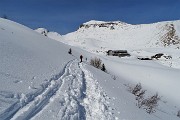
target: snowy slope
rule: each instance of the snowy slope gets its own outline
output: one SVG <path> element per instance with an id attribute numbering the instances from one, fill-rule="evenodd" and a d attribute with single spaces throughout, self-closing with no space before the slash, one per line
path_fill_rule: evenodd
<path id="1" fill-rule="evenodd" d="M 48 34 L 46 36 L 69 45 L 76 46 L 88 51 L 95 53 L 99 53 L 106 54 L 105 52 L 108 50 L 119 50 L 126 49 L 132 56 L 137 57 L 150 57 L 156 54 L 161 53 L 172 58 L 168 60 L 166 59 L 158 61 L 160 64 L 171 67 L 180 69 L 180 65 L 179 63 L 180 57 L 179 53 L 180 43 L 180 21 L 168 21 L 155 23 L 151 24 L 147 24 L 133 25 L 129 24 L 119 21 L 106 22 L 102 21 L 98 21 L 92 20 L 81 25 L 77 31 L 61 36 L 59 34 L 53 35 L 56 33 L 51 34 L 51 32 L 47 32 L 47 30 L 42 28 L 37 29 L 38 33 L 43 33 L 42 30 L 43 32 Z"/>
<path id="2" fill-rule="evenodd" d="M 179 87 L 180 81 L 179 82 L 180 62 L 180 56 L 179 52 L 180 40 L 179 38 L 180 34 L 180 21 L 169 21 L 150 24 L 135 25 L 131 25 L 123 22 L 117 21 L 112 22 L 96 21 L 89 21 L 89 22 L 82 24 L 78 30 L 69 34 L 62 36 L 65 40 L 59 40 L 56 37 L 55 39 L 59 41 L 82 49 L 91 52 L 95 56 L 97 56 L 102 59 L 106 66 L 109 73 L 113 76 L 117 77 L 117 81 L 126 81 L 127 83 L 134 84 L 141 83 L 147 91 L 148 90 L 150 94 L 158 92 L 162 96 L 162 100 L 155 116 L 161 119 L 179 119 L 175 117 L 180 107 L 180 97 L 177 91 L 180 91 Z M 97 74 L 98 80 L 104 78 L 102 83 L 101 84 L 111 95 L 116 94 L 113 96 L 117 97 L 118 95 L 118 99 L 122 99 L 120 95 L 120 98 L 117 93 L 118 89 L 124 88 L 117 85 L 121 84 L 121 82 L 116 85 L 116 82 L 108 83 L 106 86 L 104 79 L 106 79 L 99 74 Z M 105 50 L 106 51 L 110 49 L 114 49 L 117 50 L 122 49 L 126 49 L 131 55 L 131 57 L 120 58 L 116 57 L 106 56 Z M 119 108 L 119 114 L 115 109 L 118 118 L 135 119 L 149 119 L 145 114 L 145 117 L 142 116 L 138 117 L 135 115 L 140 113 L 135 113 L 129 116 L 127 112 L 125 115 L 120 114 L 122 111 L 129 112 L 129 104 L 128 106 L 127 103 L 124 106 L 124 110 Z M 171 56 L 173 58 L 169 59 L 162 58 L 158 60 L 148 61 L 141 61 L 136 58 L 139 57 L 150 57 L 158 53 L 162 53 L 167 56 Z M 123 107 L 122 103 L 120 102 L 113 105 L 115 106 Z M 114 86 L 114 90 L 110 89 L 110 83 Z M 85 56 L 90 60 L 92 56 Z M 149 120 L 150 119 L 157 119 L 150 116 Z M 127 91 L 122 95 L 128 97 L 125 95 Z M 130 109 L 134 110 L 137 108 L 130 108 Z M 113 102 L 119 102 L 116 100 Z M 115 90 L 115 86 L 117 87 Z M 170 116 L 166 115 L 169 114 Z"/>
<path id="3" fill-rule="evenodd" d="M 111 106 L 112 113 L 120 120 L 126 119 L 129 120 L 160 120 L 158 119 L 167 120 L 176 120 L 180 119 L 176 116 L 179 109 L 179 101 L 173 102 L 169 99 L 173 100 L 167 95 L 161 93 L 163 92 L 158 91 L 155 85 L 158 84 L 158 89 L 161 89 L 165 81 L 159 79 L 158 78 L 157 83 L 153 81 L 150 81 L 152 79 L 146 75 L 146 79 L 147 81 L 146 82 L 140 81 L 141 80 L 142 80 L 140 77 L 144 75 L 140 70 L 143 66 L 140 64 L 135 67 L 134 64 L 131 69 L 129 66 L 131 66 L 124 62 L 124 63 L 120 65 L 116 63 L 116 64 L 111 61 L 110 60 L 108 65 L 107 61 L 103 60 L 105 63 L 108 71 L 115 70 L 112 72 L 114 72 L 113 76 L 101 73 L 103 72 L 101 71 L 96 69 L 96 71 L 93 67 L 85 65 L 87 66 L 84 67 L 90 71 L 94 71 L 93 73 L 93 77 L 97 79 L 99 83 L 102 87 L 106 93 L 109 98 L 109 106 Z M 130 94 L 127 87 L 125 86 L 128 84 L 133 85 L 139 82 L 143 83 L 142 84 L 143 89 L 148 90 L 146 91 L 147 96 L 151 96 L 151 95 L 156 93 L 157 92 L 162 96 L 161 101 L 160 101 L 155 113 L 151 114 L 150 115 L 146 113 L 144 109 L 140 109 L 136 106 L 137 102 L 132 94 Z M 174 88 L 177 91 L 179 91 L 178 84 L 177 86 L 172 82 Z M 134 73 L 133 75 L 133 73 L 135 69 L 140 72 L 138 74 Z M 149 81 L 147 87 L 144 83 L 146 83 L 148 80 Z M 154 87 L 153 89 L 149 89 L 149 87 Z M 150 74 L 155 77 L 154 73 Z M 152 73 L 152 70 L 147 71 Z M 137 79 L 139 78 L 140 78 L 140 79 L 136 81 L 134 80 Z M 171 93 L 175 96 L 175 95 L 179 96 L 176 94 Z M 116 79 L 114 81 L 114 74 Z M 158 72 L 162 70 L 160 68 Z M 124 75 L 125 72 L 129 72 L 125 74 Z M 158 80 L 160 82 L 162 83 L 158 83 Z M 171 83 L 171 82 L 167 82 L 167 83 Z M 165 98 L 168 97 L 168 99 Z"/>
<path id="4" fill-rule="evenodd" d="M 70 41 L 66 41 L 57 34 L 53 34 L 52 37 L 58 38 L 58 42 L 49 38 L 34 31 L 22 25 L 8 20 L 0 19 L 0 100 L 0 120 L 24 120 L 28 119 L 37 120 L 50 120 L 48 119 L 56 120 L 60 119 L 64 120 L 80 120 L 84 119 L 91 120 L 112 120 L 116 119 L 141 120 L 157 120 L 161 119 L 166 120 L 172 119 L 173 120 L 179 119 L 177 116 L 177 111 L 180 110 L 179 95 L 175 93 L 179 90 L 179 69 L 176 69 L 159 64 L 158 61 L 151 61 L 147 62 L 138 60 L 134 57 L 120 59 L 117 57 L 110 57 L 103 54 L 95 54 L 87 49 L 84 50 L 77 47 L 71 46 L 72 50 L 72 55 L 66 54 L 70 47 L 68 44 L 76 46 L 78 44 L 73 44 L 72 39 Z M 147 97 L 157 92 L 162 96 L 155 113 L 149 115 L 143 108 L 139 109 L 136 104 L 135 96 L 128 91 L 127 85 L 133 86 L 141 81 L 143 89 L 147 90 L 146 98 Z M 89 60 L 95 56 L 100 57 L 106 65 L 108 72 L 108 74 L 89 65 Z M 146 49 L 131 51 L 134 55 L 139 54 L 151 54 L 154 50 Z M 96 48 L 103 40 L 96 41 L 98 40 L 94 37 L 90 44 Z M 86 62 L 83 58 L 83 63 L 79 63 L 79 54 L 83 54 L 84 58 L 88 58 Z M 167 52 L 177 54 L 172 51 L 166 49 Z M 168 85 L 172 88 L 174 89 L 168 89 Z M 87 47 L 91 47 L 88 43 Z M 60 43 L 62 42 L 67 44 Z"/>
<path id="5" fill-rule="evenodd" d="M 178 104 L 180 100 L 180 96 L 175 94 L 171 94 L 179 90 L 178 86 L 179 82 L 179 78 L 180 60 L 179 48 L 180 44 L 180 21 L 168 21 L 150 24 L 133 25 L 118 21 L 111 22 L 97 21 L 92 20 L 81 25 L 79 29 L 76 31 L 63 36 L 67 40 L 68 40 L 71 45 L 77 46 L 86 50 L 97 53 L 101 52 L 104 54 L 98 54 L 104 61 L 112 72 L 117 75 L 123 76 L 128 79 L 132 81 L 141 82 L 146 86 L 165 94 Z M 105 56 L 104 52 L 110 49 L 116 49 L 114 50 L 125 49 L 133 56 L 129 58 L 121 59 L 110 57 L 110 58 Z M 150 57 L 158 53 L 162 53 L 168 55 L 172 57 L 172 59 L 161 59 L 148 62 L 147 61 L 143 62 L 136 59 L 139 56 L 146 57 Z M 175 89 L 167 90 L 167 89 L 168 85 Z M 158 88 L 158 84 L 163 84 L 162 87 Z M 131 75 L 128 73 L 135 73 Z M 168 67 L 163 67 L 162 65 L 166 66 Z"/>
<path id="6" fill-rule="evenodd" d="M 168 46 L 172 44 L 173 44 L 172 40 L 174 40 L 174 46 L 174 47 L 178 47 L 180 42 L 179 37 L 175 39 L 175 36 L 179 35 L 179 31 L 180 21 L 171 21 L 155 23 L 151 24 L 147 24 L 133 25 L 118 21 L 113 22 L 93 21 L 89 21 L 89 22 L 82 24 L 78 30 L 76 31 L 63 36 L 66 40 L 71 40 L 71 43 L 91 50 L 91 47 L 88 48 L 88 46 L 92 46 L 91 43 L 95 40 L 93 39 L 100 41 L 99 46 L 96 46 L 98 50 L 102 47 L 106 49 L 120 49 L 118 48 L 125 49 L 136 49 L 154 47 L 159 47 Z M 171 37 L 173 38 L 167 38 L 166 34 L 170 31 L 171 33 L 173 30 L 173 34 Z M 168 41 L 171 41 L 168 45 L 166 42 Z"/>
<path id="7" fill-rule="evenodd" d="M 104 93 L 95 80 L 87 84 L 85 74 L 82 69 L 82 66 L 77 59 L 81 51 L 80 49 L 76 49 L 76 51 L 73 51 L 73 55 L 70 55 L 66 52 L 69 50 L 69 46 L 53 40 L 41 35 L 26 27 L 17 23 L 4 19 L 0 19 L 0 69 L 0 120 L 16 120 L 39 119 L 47 120 L 52 119 L 72 119 L 112 119 L 114 118 L 111 113 L 107 107 L 107 102 L 106 98 L 102 96 Z M 97 104 L 91 106 L 89 105 L 96 102 Z M 90 88 L 94 86 L 93 90 Z M 91 97 L 94 95 L 95 99 Z"/>
<path id="8" fill-rule="evenodd" d="M 180 45 L 180 21 L 168 21 L 155 23 L 151 24 L 147 24 L 133 25 L 129 24 L 119 21 L 106 22 L 102 21 L 98 21 L 92 20 L 81 25 L 77 31 L 70 33 L 67 34 L 59 37 L 59 35 L 52 35 L 50 36 L 47 34 L 50 38 L 54 39 L 69 45 L 76 46 L 88 51 L 95 53 L 101 53 L 106 54 L 104 53 L 108 50 L 119 50 L 126 49 L 132 56 L 137 57 L 150 57 L 158 53 L 162 53 L 166 55 L 166 56 L 170 56 L 173 58 L 169 60 L 164 60 L 158 61 L 159 63 L 164 65 L 167 66 L 180 69 L 179 61 L 180 59 L 179 51 Z M 61 39 L 63 37 L 65 40 Z"/>
<path id="9" fill-rule="evenodd" d="M 65 45 L 42 36 L 30 29 L 24 26 L 14 22 L 8 20 L 0 19 L 0 78 L 0 101 L 1 106 L 0 111 L 0 118 L 3 119 L 10 117 L 14 112 L 27 103 L 33 99 L 37 95 L 42 92 L 52 79 L 56 79 L 56 75 L 62 75 L 63 69 L 67 62 L 73 58 L 72 56 L 67 56 L 67 52 L 69 48 L 65 46 Z"/>
<path id="10" fill-rule="evenodd" d="M 51 32 L 44 28 L 39 28 L 35 30 L 37 32 L 52 39 L 59 40 L 59 41 L 62 40 L 62 37 L 59 33 L 55 32 Z"/>
<path id="11" fill-rule="evenodd" d="M 149 48 L 169 48 L 169 47 L 174 49 L 180 47 L 180 21 L 169 21 L 161 22 L 150 24 L 145 24 L 133 25 L 119 21 L 112 21 L 108 22 L 91 20 L 91 21 L 82 24 L 77 31 L 61 36 L 61 35 L 55 32 L 50 32 L 44 28 L 39 28 L 35 30 L 39 33 L 49 37 L 50 38 L 75 46 L 88 50 L 93 51 L 93 52 L 97 50 L 99 51 L 103 51 L 111 49 L 132 49 L 130 50 Z M 62 36 L 65 40 L 66 41 L 62 41 Z"/>
<path id="12" fill-rule="evenodd" d="M 72 58 L 71 56 L 63 57 L 62 56 L 66 54 L 69 48 L 58 42 L 54 41 L 51 40 L 38 34 L 32 30 L 26 27 L 13 22 L 1 19 L 0 20 L 1 24 L 0 25 L 1 30 L 0 34 L 1 38 L 1 44 L 0 50 L 1 54 L 1 68 L 7 68 L 5 69 L 1 69 L 1 76 L 7 78 L 11 78 L 11 81 L 9 81 L 8 80 L 8 84 L 15 82 L 19 84 L 15 84 L 15 85 L 20 86 L 21 82 L 37 82 L 47 79 L 53 75 L 59 73 L 61 69 L 60 68 L 65 66 L 66 62 Z M 22 87 L 27 88 L 29 87 L 27 86 L 22 86 Z M 3 86 L 0 88 L 4 88 L 7 86 Z M 20 82 L 15 80 L 20 79 Z M 7 81 L 5 80 L 4 80 L 5 84 Z M 11 90 L 11 87 L 7 89 Z M 21 88 L 19 92 L 22 91 Z M 13 92 L 13 87 L 12 90 Z"/>

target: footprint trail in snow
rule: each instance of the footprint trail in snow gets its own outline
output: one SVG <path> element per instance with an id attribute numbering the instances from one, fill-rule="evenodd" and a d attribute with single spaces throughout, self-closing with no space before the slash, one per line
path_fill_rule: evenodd
<path id="1" fill-rule="evenodd" d="M 37 120 L 35 119 L 42 120 L 46 119 L 59 120 L 92 120 L 97 120 L 104 119 L 109 120 L 113 119 L 112 116 L 108 110 L 106 98 L 103 95 L 104 93 L 102 89 L 99 85 L 97 81 L 93 77 L 93 76 L 89 71 L 84 68 L 84 63 L 80 63 L 76 60 L 73 60 L 67 64 L 64 74 L 57 80 L 55 81 L 52 80 L 50 85 L 46 88 L 44 92 L 36 97 L 33 101 L 30 102 L 19 110 L 12 118 L 12 120 L 21 120 L 26 119 Z"/>

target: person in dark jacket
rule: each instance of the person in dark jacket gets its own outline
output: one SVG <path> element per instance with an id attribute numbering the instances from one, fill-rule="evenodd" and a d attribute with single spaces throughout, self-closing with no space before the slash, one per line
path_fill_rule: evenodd
<path id="1" fill-rule="evenodd" d="M 73 54 L 72 53 L 71 47 L 68 52 L 69 54 Z"/>
<path id="2" fill-rule="evenodd" d="M 84 56 L 80 55 L 80 62 L 82 62 L 83 57 Z"/>

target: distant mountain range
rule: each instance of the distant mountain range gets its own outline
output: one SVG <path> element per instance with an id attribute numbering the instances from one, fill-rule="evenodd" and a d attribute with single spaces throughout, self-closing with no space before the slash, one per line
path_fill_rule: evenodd
<path id="1" fill-rule="evenodd" d="M 63 37 L 68 43 L 87 49 L 119 49 L 136 49 L 160 47 L 167 47 L 180 48 L 180 20 L 174 21 L 168 21 L 149 24 L 145 24 L 133 25 L 123 22 L 119 21 L 112 21 L 108 22 L 91 20 L 91 21 L 81 24 L 77 31 L 70 33 L 67 34 L 62 36 L 57 33 L 53 32 L 48 32 L 46 29 L 40 28 L 36 30 L 38 32 L 53 39 L 59 40 Z"/>

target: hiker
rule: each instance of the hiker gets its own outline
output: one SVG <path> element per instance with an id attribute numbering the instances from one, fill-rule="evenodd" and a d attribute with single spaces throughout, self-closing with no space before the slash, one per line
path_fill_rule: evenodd
<path id="1" fill-rule="evenodd" d="M 80 59 L 81 61 L 79 62 L 82 62 L 83 57 L 84 56 L 80 55 Z"/>
<path id="2" fill-rule="evenodd" d="M 72 53 L 71 47 L 68 52 L 69 54 L 73 54 Z"/>
<path id="3" fill-rule="evenodd" d="M 101 70 L 105 72 L 106 72 L 106 69 L 104 64 L 102 64 L 102 66 Z"/>

